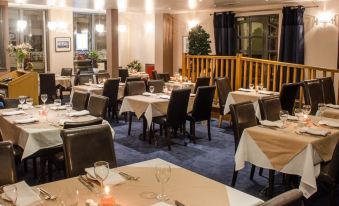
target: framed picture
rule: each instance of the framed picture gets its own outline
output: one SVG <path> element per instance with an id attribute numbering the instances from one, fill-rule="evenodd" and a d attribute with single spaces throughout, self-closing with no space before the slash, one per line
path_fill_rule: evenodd
<path id="1" fill-rule="evenodd" d="M 55 51 L 58 52 L 70 52 L 71 50 L 71 38 L 69 37 L 56 37 L 55 40 Z"/>
<path id="2" fill-rule="evenodd" d="M 183 36 L 182 45 L 182 49 L 183 53 L 189 53 L 189 43 L 188 36 Z"/>

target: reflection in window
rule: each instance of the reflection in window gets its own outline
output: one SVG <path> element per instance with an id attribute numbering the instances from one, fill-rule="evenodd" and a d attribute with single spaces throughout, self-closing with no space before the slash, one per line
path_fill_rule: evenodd
<path id="1" fill-rule="evenodd" d="M 5 44 L 4 39 L 4 33 L 2 32 L 0 32 L 0 70 L 4 70 L 6 69 L 5 66 L 5 49 L 4 51 L 5 46 L 8 46 L 3 44 Z M 0 30 L 3 31 L 4 31 L 4 24 L 3 19 L 4 21 L 3 15 L 3 11 L 1 7 L 0 9 Z"/>

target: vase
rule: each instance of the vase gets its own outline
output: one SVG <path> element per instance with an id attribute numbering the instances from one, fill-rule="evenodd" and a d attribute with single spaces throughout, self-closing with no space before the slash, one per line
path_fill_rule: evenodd
<path id="1" fill-rule="evenodd" d="M 24 70 L 24 61 L 23 60 L 21 61 L 22 60 L 17 60 L 16 65 L 17 63 L 17 70 Z"/>

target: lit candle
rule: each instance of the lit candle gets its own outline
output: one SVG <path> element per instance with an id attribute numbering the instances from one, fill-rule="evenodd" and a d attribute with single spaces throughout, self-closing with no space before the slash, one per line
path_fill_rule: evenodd
<path id="1" fill-rule="evenodd" d="M 104 190 L 104 194 L 102 198 L 100 200 L 100 206 L 115 206 L 115 200 L 113 196 L 111 195 L 110 194 L 110 190 L 109 186 L 105 186 Z"/>

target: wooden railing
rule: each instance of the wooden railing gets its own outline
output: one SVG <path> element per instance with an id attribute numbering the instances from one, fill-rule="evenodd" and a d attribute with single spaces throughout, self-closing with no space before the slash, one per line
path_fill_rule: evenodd
<path id="1" fill-rule="evenodd" d="M 236 56 L 203 56 L 189 55 L 183 54 L 182 71 L 183 76 L 187 76 L 192 82 L 196 81 L 197 77 L 203 76 L 207 76 L 211 77 L 211 83 L 217 77 L 228 77 L 230 81 L 232 89 L 236 90 L 242 87 L 244 88 L 248 88 L 250 84 L 258 85 L 261 84 L 268 90 L 279 92 L 283 83 L 289 83 L 302 82 L 300 81 L 331 76 L 336 85 L 339 78 L 339 71 L 335 69 L 329 69 L 298 64 L 294 64 L 268 60 L 244 57 L 240 54 Z M 303 91 L 301 88 L 299 98 L 299 102 L 303 102 Z M 336 89 L 336 94 L 339 98 L 338 89 Z"/>

